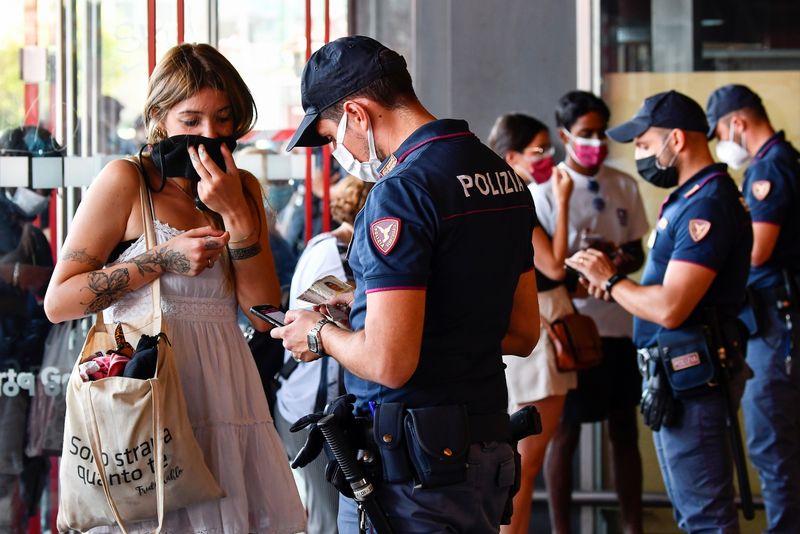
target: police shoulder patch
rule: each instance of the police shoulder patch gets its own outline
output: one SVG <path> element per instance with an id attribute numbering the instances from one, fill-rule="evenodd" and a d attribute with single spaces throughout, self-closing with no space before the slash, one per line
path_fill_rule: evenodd
<path id="1" fill-rule="evenodd" d="M 768 180 L 757 180 L 752 183 L 751 190 L 754 197 L 759 201 L 764 200 L 768 195 L 771 189 L 771 182 Z"/>
<path id="2" fill-rule="evenodd" d="M 392 217 L 385 217 L 372 222 L 370 226 L 370 232 L 371 238 L 376 247 L 380 250 L 383 255 L 388 255 L 397 243 L 399 237 L 401 225 L 400 219 Z"/>
<path id="3" fill-rule="evenodd" d="M 711 222 L 706 220 L 700 219 L 691 219 L 689 222 L 689 232 L 690 236 L 694 242 L 698 242 L 705 238 L 709 232 L 711 228 Z"/>

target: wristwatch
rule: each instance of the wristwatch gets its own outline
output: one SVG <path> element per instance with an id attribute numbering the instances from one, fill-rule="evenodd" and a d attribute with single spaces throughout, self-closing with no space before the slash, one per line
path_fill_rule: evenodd
<path id="1" fill-rule="evenodd" d="M 607 280 L 604 286 L 604 291 L 610 295 L 612 287 L 618 283 L 623 280 L 627 279 L 627 276 L 623 274 L 615 273 Z"/>
<path id="2" fill-rule="evenodd" d="M 325 324 L 336 324 L 325 317 L 317 322 L 313 328 L 307 333 L 307 342 L 309 351 L 320 356 L 325 356 L 320 333 Z"/>

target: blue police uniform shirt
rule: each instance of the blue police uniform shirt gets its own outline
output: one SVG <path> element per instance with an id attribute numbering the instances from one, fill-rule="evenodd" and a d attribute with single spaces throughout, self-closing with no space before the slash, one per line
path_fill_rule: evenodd
<path id="1" fill-rule="evenodd" d="M 773 136 L 759 149 L 746 171 L 743 186 L 743 193 L 750 209 L 753 222 L 773 224 L 781 228 L 771 256 L 763 265 L 751 267 L 748 285 L 758 289 L 773 287 L 783 283 L 781 269 L 800 270 L 800 248 L 798 242 L 800 235 L 800 155 L 790 143 L 786 141 L 783 132 L 778 132 Z"/>
<path id="2" fill-rule="evenodd" d="M 345 373 L 346 390 L 357 397 L 356 412 L 366 413 L 370 401 L 378 403 L 403 401 L 407 407 L 466 404 L 471 414 L 504 413 L 507 408 L 507 392 L 500 344 L 508 329 L 514 293 L 520 276 L 533 268 L 532 232 L 536 222 L 532 198 L 524 183 L 505 162 L 475 137 L 465 121 L 448 119 L 427 123 L 414 132 L 381 166 L 382 177 L 369 194 L 364 209 L 357 215 L 348 259 L 357 286 L 349 320 L 354 330 L 364 329 L 367 293 L 401 289 L 426 290 L 424 325 L 419 364 L 408 383 L 396 390 Z"/>
<path id="3" fill-rule="evenodd" d="M 693 263 L 715 271 L 716 275 L 711 285 L 694 310 L 681 327 L 696 325 L 704 321 L 703 313 L 706 308 L 715 308 L 720 318 L 735 318 L 744 303 L 746 283 L 750 266 L 750 254 L 752 246 L 752 226 L 745 202 L 734 181 L 728 174 L 725 164 L 714 164 L 705 168 L 669 194 L 662 206 L 655 230 L 655 241 L 650 252 L 641 281 L 642 286 L 662 284 L 669 261 L 676 261 Z M 651 347 L 657 344 L 657 336 L 664 328 L 652 322 L 634 317 L 634 340 L 638 348 Z"/>

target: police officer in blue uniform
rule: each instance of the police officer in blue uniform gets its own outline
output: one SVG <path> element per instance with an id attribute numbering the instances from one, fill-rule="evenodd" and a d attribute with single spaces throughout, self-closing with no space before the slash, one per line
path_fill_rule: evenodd
<path id="1" fill-rule="evenodd" d="M 708 127 L 702 107 L 688 97 L 673 90 L 650 96 L 630 121 L 607 131 L 608 136 L 619 142 L 634 141 L 637 170 L 646 181 L 663 188 L 677 187 L 666 197 L 656 222 L 655 237 L 640 284 L 616 273 L 613 264 L 601 253 L 592 249 L 574 254 L 566 263 L 581 272 L 592 295 L 613 299 L 634 315 L 634 336 L 644 377 L 642 407 L 645 422 L 654 430 L 654 441 L 662 475 L 679 527 L 688 532 L 738 532 L 730 451 L 726 425 L 730 399 L 739 400 L 745 375 L 743 357 L 744 337 L 735 318 L 744 300 L 752 238 L 750 220 L 743 199 L 724 165 L 714 163 L 708 148 L 706 134 Z M 728 384 L 722 379 L 734 375 Z"/>
<path id="2" fill-rule="evenodd" d="M 748 163 L 742 190 L 751 212 L 754 238 L 748 287 L 749 307 L 744 311 L 753 334 L 748 343 L 748 363 L 756 375 L 747 384 L 742 401 L 750 458 L 759 473 L 768 522 L 767 532 L 797 532 L 800 527 L 800 390 L 800 372 L 795 368 L 800 352 L 797 282 L 800 274 L 800 155 L 786 139 L 783 132 L 775 132 L 759 96 L 746 86 L 733 84 L 721 87 L 710 95 L 706 109 L 709 125 L 709 138 L 717 137 L 717 158 L 736 169 Z"/>
<path id="3" fill-rule="evenodd" d="M 513 170 L 471 133 L 465 120 L 437 120 L 417 100 L 403 58 L 371 38 L 356 36 L 332 41 L 312 55 L 302 75 L 302 100 L 306 115 L 289 146 L 319 146 L 335 140 L 334 156 L 349 174 L 377 182 L 355 221 L 349 259 L 356 283 L 354 299 L 349 303 L 351 331 L 339 328 L 315 311 L 288 311 L 287 326 L 272 331 L 297 358 L 308 361 L 328 353 L 346 368 L 345 389 L 356 396 L 355 414 L 373 419 L 375 441 L 384 467 L 375 492 L 395 532 L 497 532 L 516 470 L 509 434 L 503 354 L 529 355 L 537 341 L 539 326 L 531 238 L 536 219 L 530 192 Z M 342 532 L 356 531 L 356 511 L 351 499 L 340 499 L 339 527 Z"/>

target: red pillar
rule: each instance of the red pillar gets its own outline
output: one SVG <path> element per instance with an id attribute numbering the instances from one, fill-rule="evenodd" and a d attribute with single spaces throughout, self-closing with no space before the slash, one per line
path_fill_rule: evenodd
<path id="1" fill-rule="evenodd" d="M 306 166 L 305 189 L 305 242 L 309 241 L 313 234 L 313 220 L 312 215 L 313 211 L 312 176 L 312 150 L 309 146 L 306 150 Z M 311 52 L 311 0 L 306 0 L 306 23 L 305 27 L 306 45 L 306 62 L 310 58 Z"/>
<path id="2" fill-rule="evenodd" d="M 322 150 L 323 166 L 323 232 L 331 231 L 330 202 L 330 145 L 325 145 Z M 330 23 L 329 0 L 325 0 L 324 5 L 324 42 L 327 44 L 330 38 Z"/>
<path id="3" fill-rule="evenodd" d="M 147 30 L 148 52 L 148 73 L 152 75 L 156 62 L 156 0 L 148 0 L 147 19 Z"/>
<path id="4" fill-rule="evenodd" d="M 38 46 L 38 29 L 37 0 L 25 0 L 24 9 L 24 46 Z M 24 102 L 25 108 L 24 125 L 31 125 L 36 126 L 39 122 L 39 115 L 38 102 L 39 88 L 37 83 L 26 83 L 24 86 Z"/>
<path id="5" fill-rule="evenodd" d="M 185 15 L 185 11 L 184 0 L 176 0 L 177 6 L 177 40 L 178 44 L 182 44 L 184 41 L 184 31 L 185 25 L 184 21 Z"/>

